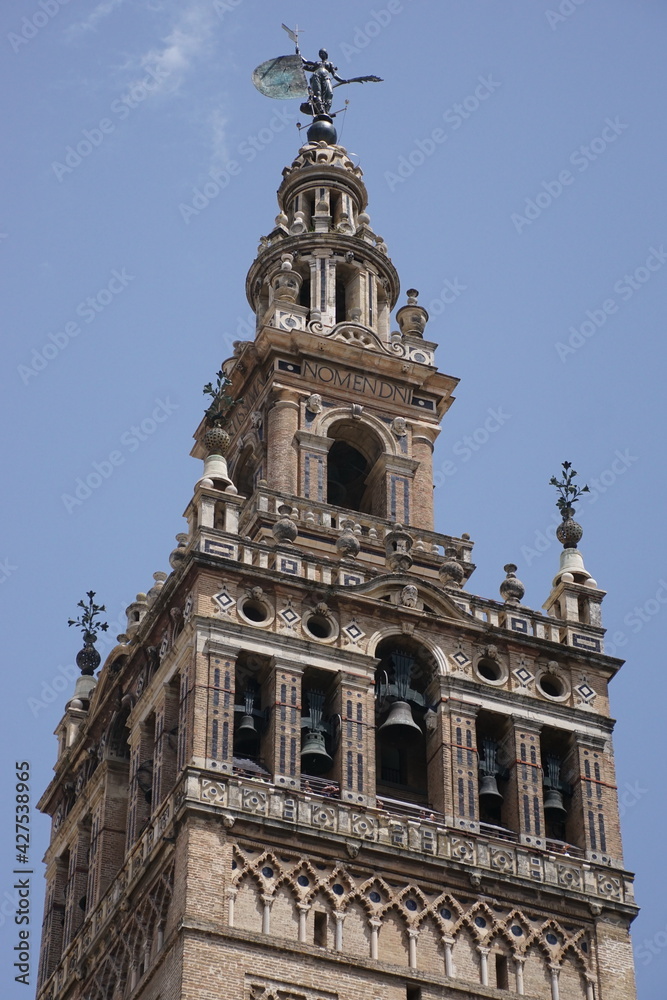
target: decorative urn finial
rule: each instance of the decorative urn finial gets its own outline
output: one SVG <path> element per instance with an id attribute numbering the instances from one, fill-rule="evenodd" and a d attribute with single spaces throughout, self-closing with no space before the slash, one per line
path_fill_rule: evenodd
<path id="1" fill-rule="evenodd" d="M 502 581 L 499 588 L 500 594 L 506 604 L 517 606 L 519 605 L 525 593 L 525 588 L 523 584 L 516 576 L 517 565 L 510 563 L 503 566 L 506 574 L 506 579 Z"/>
<path id="2" fill-rule="evenodd" d="M 105 605 L 94 604 L 95 591 L 87 592 L 88 604 L 82 600 L 78 602 L 77 606 L 83 609 L 78 618 L 68 620 L 68 626 L 75 625 L 81 629 L 84 643 L 83 647 L 76 656 L 76 663 L 80 667 L 82 675 L 92 676 L 101 662 L 101 655 L 94 646 L 99 632 L 108 630 L 108 623 L 96 620 L 101 613 L 106 611 Z"/>
<path id="3" fill-rule="evenodd" d="M 463 584 L 465 575 L 463 567 L 459 559 L 457 551 L 455 547 L 449 546 L 445 548 L 445 559 L 439 569 L 439 575 L 443 586 L 447 589 L 457 590 L 461 588 Z"/>
<path id="4" fill-rule="evenodd" d="M 418 304 L 418 298 L 419 294 L 418 290 L 412 288 L 407 290 L 407 305 L 400 308 L 396 314 L 396 319 L 399 325 L 400 331 L 403 336 L 422 338 L 426 324 L 429 318 L 428 311 Z"/>
<path id="5" fill-rule="evenodd" d="M 577 546 L 583 535 L 583 529 L 573 518 L 574 506 L 583 494 L 589 491 L 588 485 L 581 487 L 573 481 L 577 474 L 570 462 L 562 462 L 563 475 L 561 480 L 551 476 L 550 484 L 556 487 L 559 495 L 556 503 L 563 518 L 556 531 L 556 537 L 564 545 L 561 553 L 559 571 L 553 581 L 554 588 L 562 583 L 571 584 L 582 584 L 593 589 L 597 588 L 597 583 L 590 575 L 584 565 L 583 557 Z"/>
<path id="6" fill-rule="evenodd" d="M 557 504 L 563 520 L 556 530 L 556 536 L 565 549 L 576 548 L 583 535 L 583 528 L 573 519 L 574 511 L 574 505 L 580 498 L 582 494 L 589 491 L 588 486 L 580 487 L 573 481 L 577 474 L 572 468 L 572 463 L 566 461 L 562 463 L 563 479 L 559 481 L 556 476 L 552 476 L 549 483 L 557 488 L 559 495 Z"/>

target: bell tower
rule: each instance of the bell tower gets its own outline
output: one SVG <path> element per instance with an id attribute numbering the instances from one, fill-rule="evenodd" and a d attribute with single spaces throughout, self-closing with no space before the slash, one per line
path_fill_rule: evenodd
<path id="1" fill-rule="evenodd" d="M 635 1000 L 629 926 L 636 913 L 631 876 L 623 867 L 607 689 L 621 662 L 604 654 L 600 607 L 604 594 L 585 570 L 571 504 L 562 506 L 564 557 L 543 613 L 525 607 L 515 565 L 507 563 L 498 601 L 473 594 L 472 540 L 436 532 L 433 515 L 432 449 L 458 380 L 437 371 L 426 311 L 411 288 L 391 324 L 400 284 L 385 243 L 372 228 L 361 170 L 318 119 L 277 190 L 279 212 L 249 271 L 245 290 L 257 319 L 255 340 L 240 343 L 208 389 L 214 401 L 196 431 L 192 455 L 203 462 L 169 566 L 127 609 L 128 625 L 99 671 L 89 634 L 79 682 L 59 727 L 55 775 L 39 806 L 52 818 L 38 1000 L 239 999 L 248 1000 L 454 1000 L 524 996 L 539 1000 Z"/>

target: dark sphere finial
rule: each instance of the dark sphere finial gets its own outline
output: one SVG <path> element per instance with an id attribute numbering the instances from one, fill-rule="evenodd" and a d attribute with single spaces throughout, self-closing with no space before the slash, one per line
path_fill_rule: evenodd
<path id="1" fill-rule="evenodd" d="M 332 118 L 328 115 L 322 115 L 316 116 L 307 131 L 308 142 L 315 143 L 323 141 L 329 145 L 335 145 L 337 142 L 337 132 L 333 124 Z"/>

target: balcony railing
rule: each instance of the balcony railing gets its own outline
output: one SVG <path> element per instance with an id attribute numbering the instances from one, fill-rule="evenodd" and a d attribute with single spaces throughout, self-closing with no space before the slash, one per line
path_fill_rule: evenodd
<path id="1" fill-rule="evenodd" d="M 480 823 L 480 833 L 486 837 L 504 840 L 511 842 L 518 842 L 519 838 L 516 832 L 504 827 L 493 824 Z"/>
<path id="2" fill-rule="evenodd" d="M 426 803 L 417 803 L 394 799 L 383 795 L 377 797 L 377 808 L 388 813 L 396 814 L 422 820 L 426 820 L 444 825 L 444 816 L 441 814 L 432 810 Z"/>
<path id="3" fill-rule="evenodd" d="M 304 792 L 319 795 L 328 798 L 332 798 L 336 799 L 340 798 L 340 787 L 338 783 L 329 779 L 306 775 L 302 775 L 300 788 Z"/>
<path id="4" fill-rule="evenodd" d="M 585 857 L 585 851 L 574 845 L 558 840 L 546 839 L 546 849 L 551 852 L 565 856 L 569 856 L 581 859 Z"/>

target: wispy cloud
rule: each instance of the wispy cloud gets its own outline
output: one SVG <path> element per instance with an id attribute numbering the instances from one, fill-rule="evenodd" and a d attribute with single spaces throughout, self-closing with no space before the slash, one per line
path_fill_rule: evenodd
<path id="1" fill-rule="evenodd" d="M 105 19 L 116 9 L 126 2 L 124 0 L 102 0 L 84 19 L 74 22 L 68 26 L 65 32 L 65 36 L 70 39 L 78 37 L 88 32 L 97 30 L 99 23 Z"/>
<path id="2" fill-rule="evenodd" d="M 179 89 L 192 65 L 199 59 L 209 54 L 212 49 L 216 22 L 215 12 L 212 3 L 193 0 L 184 9 L 180 10 L 175 21 L 159 46 L 151 48 L 139 58 L 141 69 L 154 71 L 163 81 L 162 90 L 172 93 Z"/>
<path id="3" fill-rule="evenodd" d="M 226 163 L 229 158 L 229 154 L 226 127 L 227 121 L 223 111 L 219 108 L 215 108 L 210 114 L 209 120 L 211 151 L 211 161 L 214 165 Z"/>

